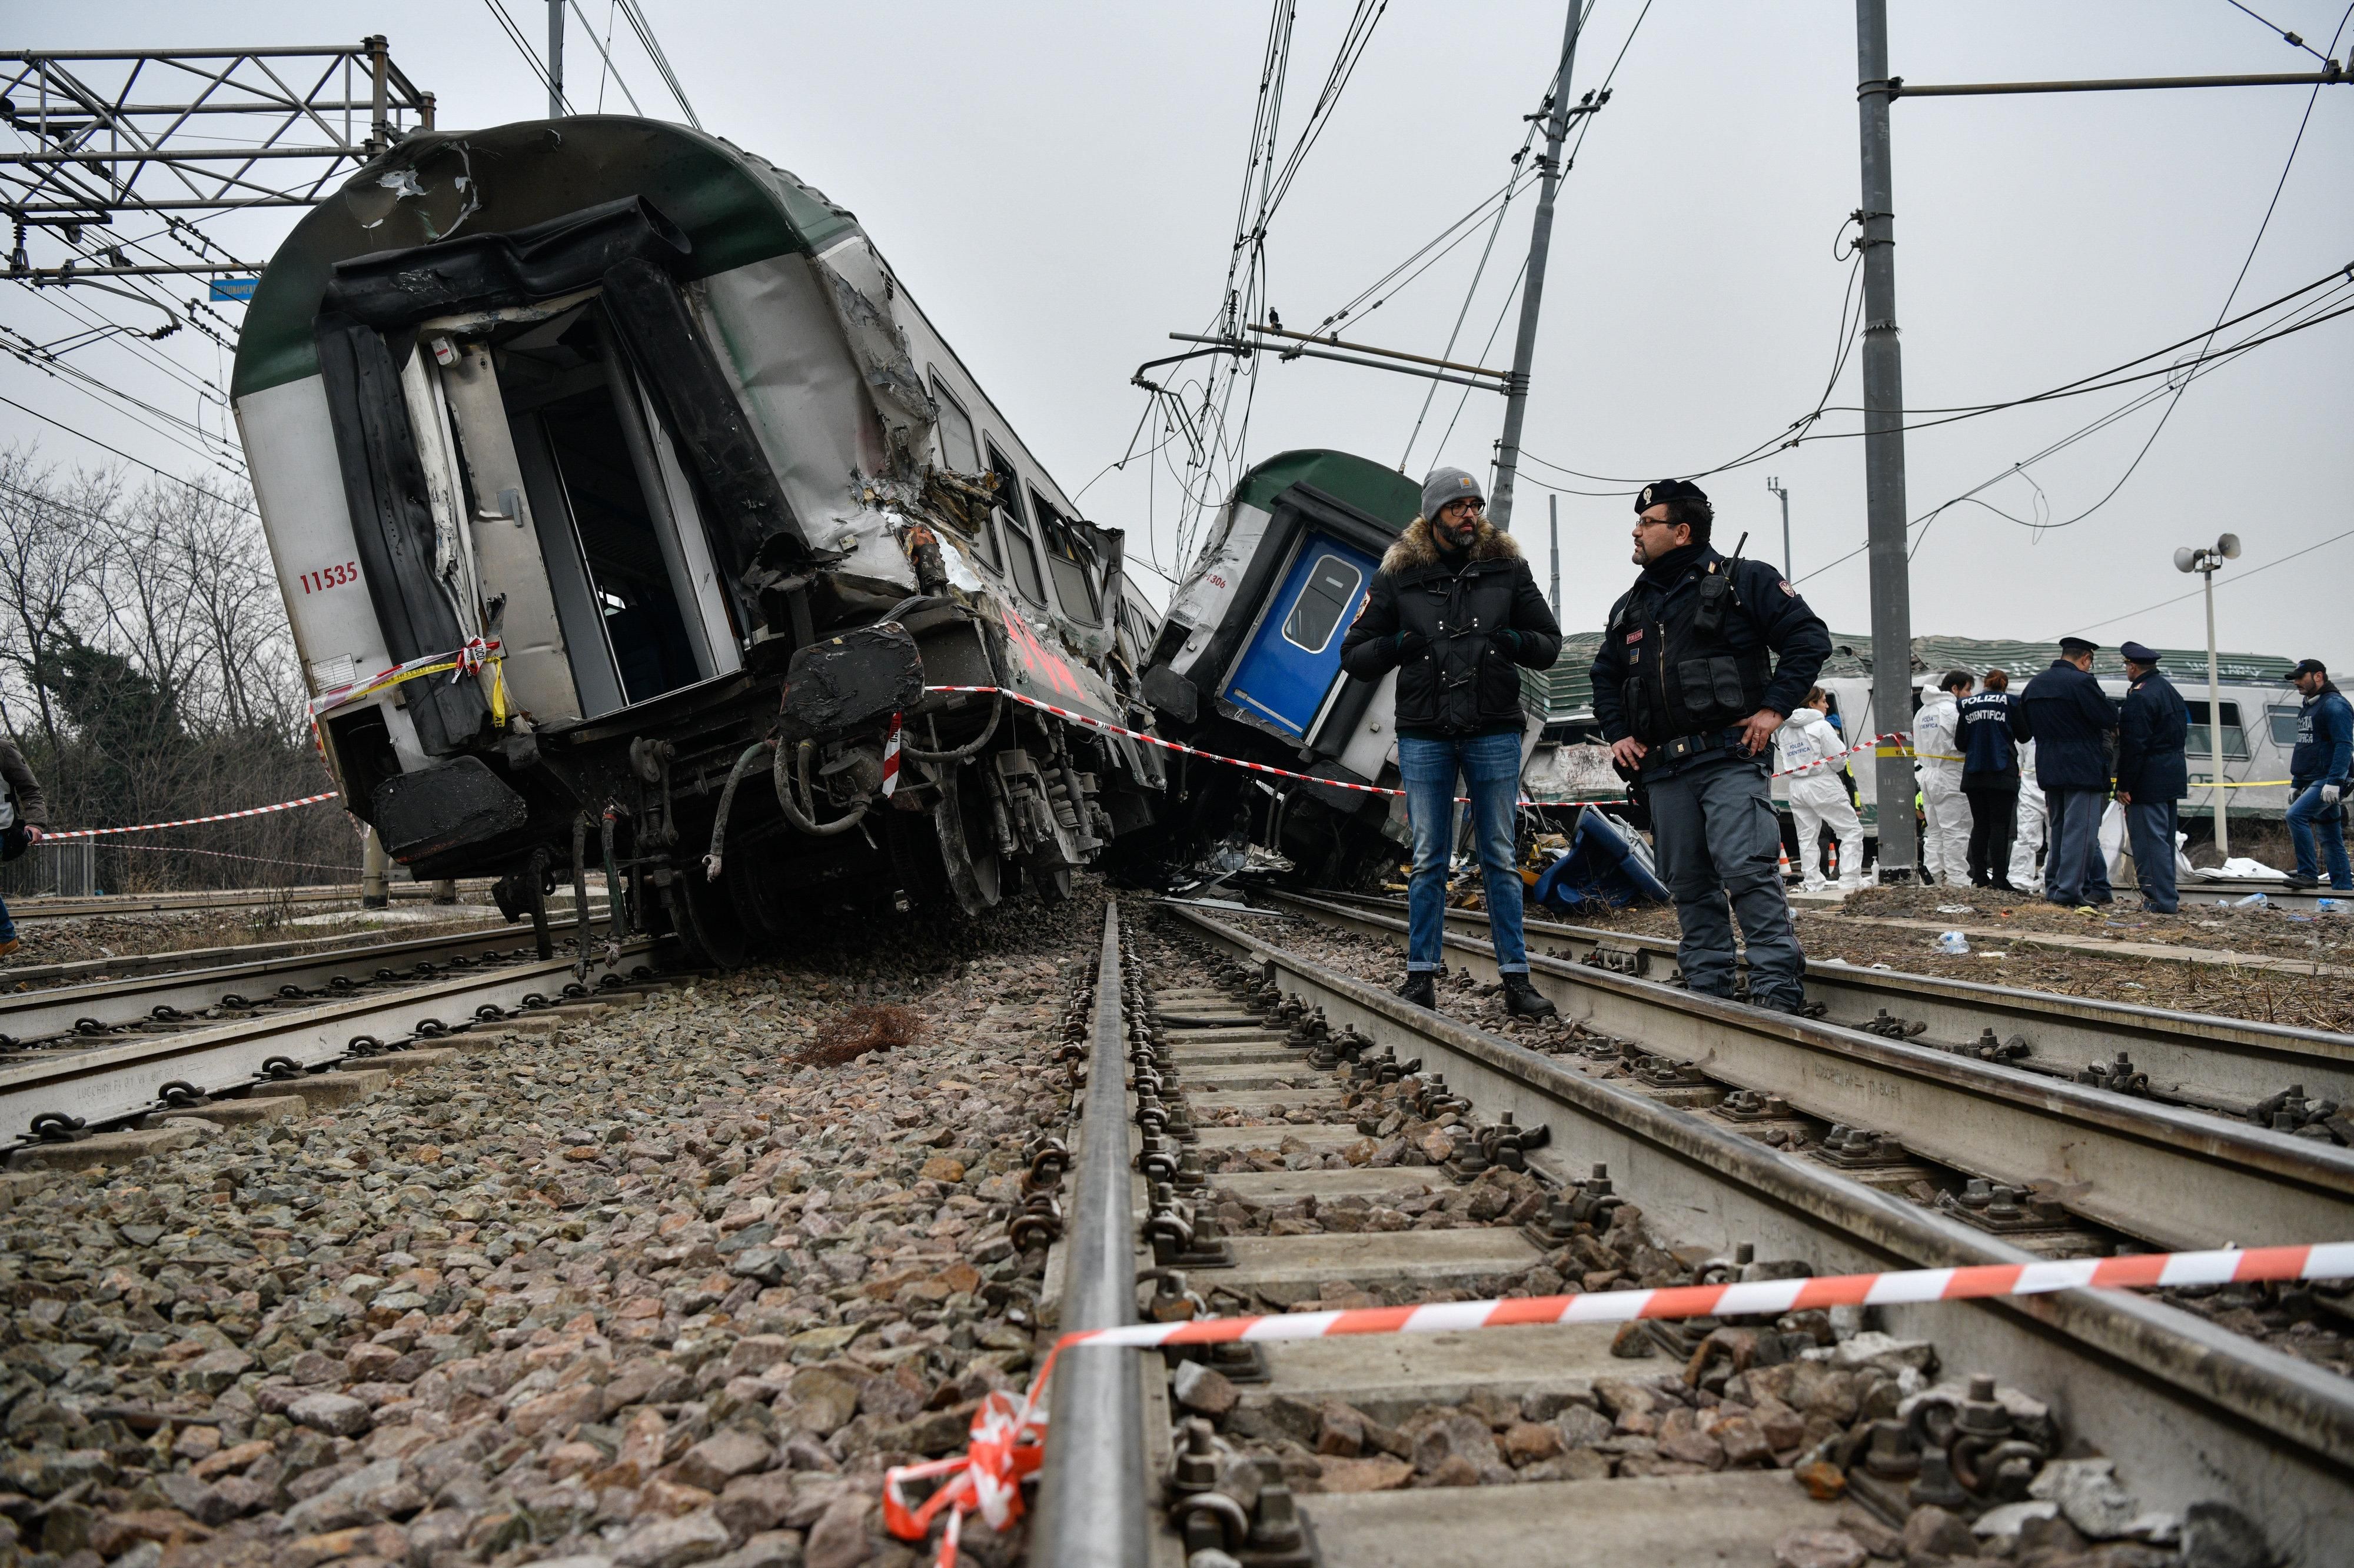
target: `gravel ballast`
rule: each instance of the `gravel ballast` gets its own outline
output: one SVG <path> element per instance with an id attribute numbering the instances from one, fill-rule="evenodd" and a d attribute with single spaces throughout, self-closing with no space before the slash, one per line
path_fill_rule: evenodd
<path id="1" fill-rule="evenodd" d="M 1093 963 L 1101 895 L 1087 889 L 1066 906 L 1013 905 L 985 927 L 854 927 L 788 962 L 681 982 L 567 1022 L 548 1039 L 512 1036 L 395 1079 L 372 1099 L 293 1122 L 210 1129 L 198 1146 L 122 1168 L 58 1175 L 1 1216 L 0 1550 L 37 1568 L 316 1568 L 326 1563 L 434 1568 L 560 1559 L 570 1568 L 825 1568 L 914 1561 L 881 1532 L 876 1500 L 886 1465 L 958 1451 L 981 1396 L 1027 1381 L 1042 1252 L 1019 1253 L 1006 1234 L 1032 1139 L 1064 1129 L 1052 1027 L 1076 967 Z M 914 1016 L 909 1044 L 843 1061 L 845 1042 L 906 1037 L 902 1006 Z M 966 1535 L 974 1561 L 1002 1559 L 985 1531 Z"/>

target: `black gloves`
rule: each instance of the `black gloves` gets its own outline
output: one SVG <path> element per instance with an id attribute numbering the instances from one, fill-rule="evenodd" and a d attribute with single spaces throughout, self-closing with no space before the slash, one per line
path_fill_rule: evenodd
<path id="1" fill-rule="evenodd" d="M 1409 629 L 1399 631 L 1396 635 L 1397 649 L 1401 659 L 1418 657 L 1427 652 L 1430 646 L 1429 639 L 1422 633 Z"/>
<path id="2" fill-rule="evenodd" d="M 1498 652 L 1509 662 L 1517 662 L 1517 655 L 1520 644 L 1520 633 L 1511 629 L 1500 629 L 1490 634 L 1493 645 Z"/>

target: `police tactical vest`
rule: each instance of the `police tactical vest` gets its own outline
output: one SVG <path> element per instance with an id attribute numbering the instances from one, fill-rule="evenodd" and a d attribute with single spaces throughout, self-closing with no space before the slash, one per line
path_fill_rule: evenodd
<path id="1" fill-rule="evenodd" d="M 1736 648 L 1725 633 L 1727 616 L 1747 613 L 1731 579 L 1731 561 L 1710 561 L 1695 589 L 1683 593 L 1681 582 L 1656 593 L 1640 584 L 1623 602 L 1607 632 L 1621 646 L 1628 673 L 1621 691 L 1630 734 L 1649 746 L 1738 725 L 1760 709 L 1772 678 L 1771 653 L 1761 639 L 1748 649 Z"/>

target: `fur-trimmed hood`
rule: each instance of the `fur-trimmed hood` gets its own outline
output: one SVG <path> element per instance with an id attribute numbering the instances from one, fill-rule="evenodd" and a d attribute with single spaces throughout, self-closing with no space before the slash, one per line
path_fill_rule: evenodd
<path id="1" fill-rule="evenodd" d="M 1440 565 L 1440 556 L 1426 519 L 1417 516 L 1385 553 L 1379 569 L 1387 574 Z M 1468 555 L 1471 561 L 1520 559 L 1522 551 L 1513 537 L 1482 518 Z"/>

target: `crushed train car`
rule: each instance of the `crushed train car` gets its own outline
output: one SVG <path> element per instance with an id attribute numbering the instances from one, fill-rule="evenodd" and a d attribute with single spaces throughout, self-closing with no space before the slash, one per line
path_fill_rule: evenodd
<path id="1" fill-rule="evenodd" d="M 843 207 L 764 160 L 688 128 L 638 118 L 589 116 L 408 137 L 311 213 L 273 256 L 254 293 L 231 396 L 326 753 L 349 806 L 419 877 L 495 874 L 511 918 L 539 906 L 557 877 L 603 866 L 614 882 L 617 928 L 674 929 L 697 959 L 726 964 L 788 934 L 817 892 L 981 911 L 1025 881 L 1054 896 L 1113 839 L 1153 821 L 1165 774 L 1159 752 L 998 696 L 926 688 L 994 687 L 1137 729 L 1150 722 L 1135 678 L 1151 617 L 1124 581 L 1121 535 L 1084 521 Z"/>
<path id="2" fill-rule="evenodd" d="M 1391 469 L 1341 451 L 1309 450 L 1282 453 L 1248 471 L 1220 510 L 1155 632 L 1141 686 L 1163 732 L 1211 751 L 1334 782 L 1305 782 L 1182 759 L 1174 765 L 1165 840 L 1172 859 L 1202 859 L 1221 844 L 1260 843 L 1288 860 L 1308 881 L 1332 886 L 1351 885 L 1396 863 L 1409 840 L 1401 800 L 1338 786 L 1396 787 L 1394 673 L 1373 683 L 1344 673 L 1339 665 L 1342 636 L 1363 603 L 1383 554 L 1418 513 L 1421 487 Z"/>

